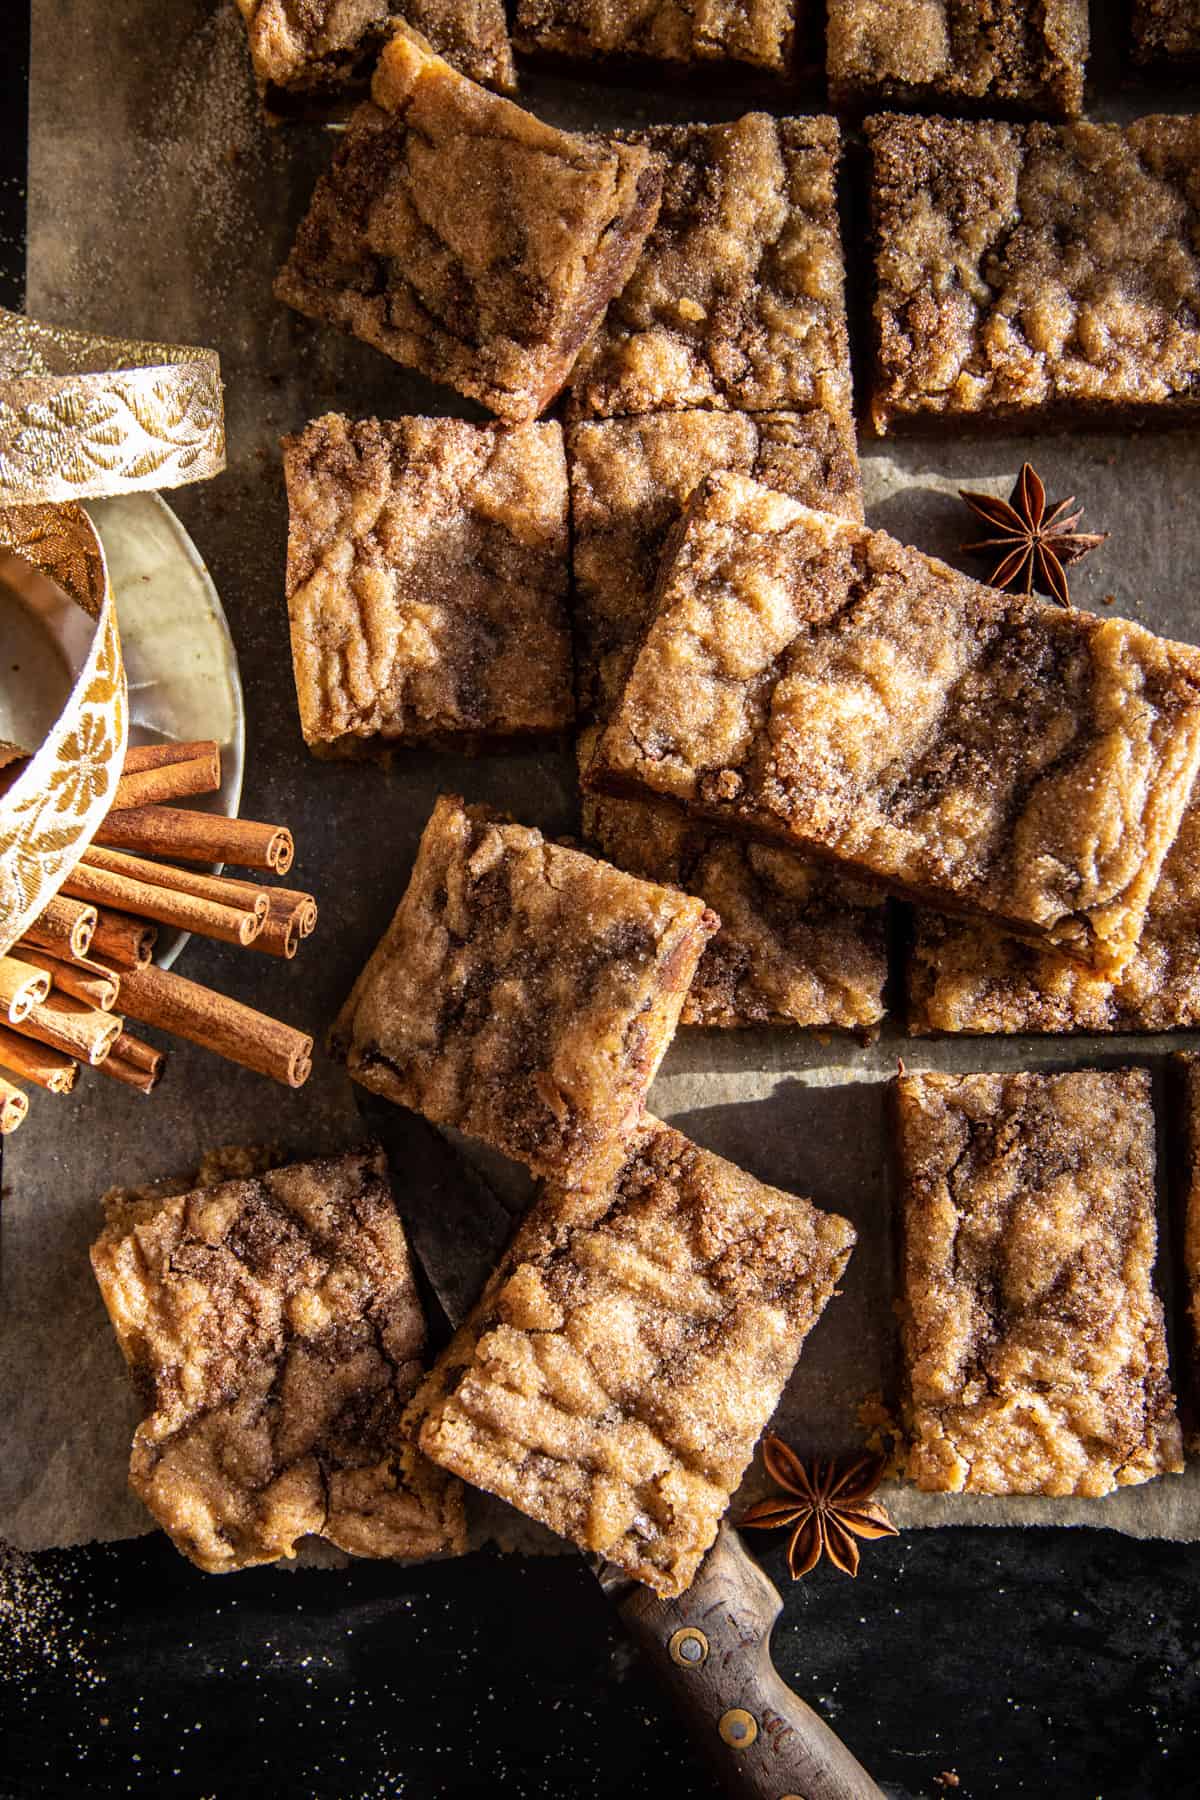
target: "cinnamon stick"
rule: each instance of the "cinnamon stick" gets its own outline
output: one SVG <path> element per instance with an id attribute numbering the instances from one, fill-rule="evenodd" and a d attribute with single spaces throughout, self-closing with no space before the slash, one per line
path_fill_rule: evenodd
<path id="1" fill-rule="evenodd" d="M 282 876 L 289 871 L 295 855 L 292 834 L 283 826 L 166 806 L 146 806 L 109 813 L 96 834 L 94 843 L 148 855 L 159 855 L 184 861 L 228 863 L 253 869 L 268 870 Z"/>
<path id="2" fill-rule="evenodd" d="M 82 861 L 90 866 L 205 899 L 239 910 L 252 911 L 264 921 L 270 904 L 268 890 L 258 885 L 233 878 L 186 870 L 119 851 L 93 845 L 84 854 Z"/>
<path id="3" fill-rule="evenodd" d="M 73 1058 L 0 1025 L 0 1067 L 55 1094 L 69 1093 L 75 1082 L 78 1066 Z"/>
<path id="4" fill-rule="evenodd" d="M 102 1072 L 146 1095 L 152 1092 L 161 1077 L 165 1063 L 165 1054 L 122 1032 L 109 1055 L 99 1067 Z"/>
<path id="5" fill-rule="evenodd" d="M 74 957 L 87 957 L 97 925 L 96 907 L 83 904 L 60 894 L 55 897 L 26 931 L 25 936 L 32 944 L 48 950 L 53 954 L 69 954 Z"/>
<path id="6" fill-rule="evenodd" d="M 16 1130 L 26 1116 L 28 1109 L 28 1098 L 23 1090 L 3 1077 L 0 1077 L 0 1136 L 7 1135 Z"/>
<path id="7" fill-rule="evenodd" d="M 317 910 L 315 899 L 310 895 L 287 889 L 272 889 L 268 891 L 269 904 L 265 925 L 253 948 L 290 960 L 295 957 L 302 939 L 311 934 L 316 922 Z"/>
<path id="8" fill-rule="evenodd" d="M 318 916 L 318 909 L 315 897 L 305 892 L 280 888 L 270 888 L 268 892 L 271 911 L 286 906 L 295 910 L 298 916 L 298 927 L 301 938 L 307 938 L 315 929 Z"/>
<path id="9" fill-rule="evenodd" d="M 16 1029 L 20 1034 L 93 1066 L 104 1060 L 123 1029 L 123 1020 L 115 1015 L 87 1005 L 68 996 L 51 993 L 47 1001 L 35 1006 Z"/>
<path id="10" fill-rule="evenodd" d="M 42 969 L 34 964 L 6 955 L 0 957 L 0 1018 L 16 1026 L 29 1012 L 33 1005 L 46 1000 L 50 989 L 50 978 Z"/>
<path id="11" fill-rule="evenodd" d="M 123 775 L 118 782 L 113 801 L 113 810 L 150 805 L 181 798 L 214 792 L 219 789 L 221 780 L 219 751 L 215 744 L 198 754 L 181 761 L 168 763 Z"/>
<path id="12" fill-rule="evenodd" d="M 122 1032 L 114 1046 L 112 1054 L 144 1072 L 159 1074 L 165 1063 L 166 1053 L 127 1032 Z"/>
<path id="13" fill-rule="evenodd" d="M 151 965 L 122 976 L 122 1008 L 129 1017 L 183 1037 L 248 1068 L 295 1088 L 303 1085 L 311 1071 L 312 1037 L 221 994 Z"/>
<path id="14" fill-rule="evenodd" d="M 28 936 L 17 941 L 11 953 L 19 959 L 42 966 L 51 965 L 47 970 L 53 980 L 55 969 L 61 964 L 87 973 L 111 978 L 113 971 L 91 956 L 79 957 L 72 955 L 64 949 L 50 951 L 32 943 Z"/>
<path id="15" fill-rule="evenodd" d="M 99 1071 L 146 1095 L 152 1093 L 158 1082 L 159 1076 L 141 1070 L 110 1054 L 99 1067 Z"/>
<path id="16" fill-rule="evenodd" d="M 94 908 L 98 916 L 92 946 L 94 956 L 122 971 L 143 965 L 150 961 L 157 938 L 157 928 L 146 919 L 134 918 L 108 908 Z"/>
<path id="17" fill-rule="evenodd" d="M 127 747 L 121 774 L 128 775 L 219 754 L 219 745 L 213 740 L 182 742 L 168 741 L 160 743 Z"/>
<path id="18" fill-rule="evenodd" d="M 48 983 L 55 989 L 105 1011 L 111 1011 L 116 1004 L 119 988 L 119 977 L 102 965 L 88 961 L 78 963 L 59 960 L 36 948 L 21 949 L 21 954 L 27 962 L 46 975 Z"/>
<path id="19" fill-rule="evenodd" d="M 0 1077 L 0 1135 L 6 1135 L 16 1130 L 26 1116 L 28 1109 L 28 1098 L 23 1090 L 3 1077 Z"/>
<path id="20" fill-rule="evenodd" d="M 270 906 L 261 932 L 255 943 L 254 948 L 267 954 L 291 960 L 296 956 L 301 939 L 299 909 L 284 903 Z"/>
<path id="21" fill-rule="evenodd" d="M 255 911 L 232 908 L 211 900 L 99 868 L 84 860 L 79 863 L 64 883 L 65 891 L 76 898 L 117 908 L 166 925 L 244 947 L 250 944 L 261 929 L 263 920 Z"/>

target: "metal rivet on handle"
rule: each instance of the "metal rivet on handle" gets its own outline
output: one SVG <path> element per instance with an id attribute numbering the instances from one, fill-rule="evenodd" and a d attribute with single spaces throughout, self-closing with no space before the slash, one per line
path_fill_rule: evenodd
<path id="1" fill-rule="evenodd" d="M 676 1631 L 668 1641 L 668 1650 L 672 1659 L 678 1666 L 695 1669 L 703 1665 L 709 1653 L 709 1643 L 704 1633 L 695 1628 L 687 1627 Z"/>
<path id="2" fill-rule="evenodd" d="M 758 1723 L 751 1713 L 741 1708 L 731 1708 L 722 1715 L 717 1728 L 723 1741 L 736 1750 L 743 1750 L 752 1745 L 758 1734 Z"/>

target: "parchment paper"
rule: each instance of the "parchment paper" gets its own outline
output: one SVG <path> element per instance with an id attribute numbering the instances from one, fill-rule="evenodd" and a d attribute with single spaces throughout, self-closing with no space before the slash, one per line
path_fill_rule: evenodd
<path id="1" fill-rule="evenodd" d="M 565 751 L 467 760 L 411 752 L 386 769 L 321 765 L 305 753 L 297 726 L 282 589 L 286 517 L 276 438 L 330 407 L 354 413 L 474 412 L 361 346 L 298 319 L 271 299 L 270 284 L 330 143 L 316 126 L 270 132 L 257 116 L 239 20 L 228 0 L 34 0 L 28 308 L 49 321 L 217 347 L 227 386 L 229 472 L 171 497 L 217 580 L 240 656 L 249 718 L 244 814 L 290 822 L 299 847 L 292 885 L 313 888 L 322 902 L 319 934 L 290 966 L 192 940 L 181 968 L 321 1035 L 391 913 L 436 792 L 449 789 L 504 806 L 551 832 L 575 826 L 573 771 Z M 149 1526 L 124 1484 L 135 1407 L 86 1261 L 102 1189 L 191 1165 L 214 1143 L 272 1141 L 298 1154 L 354 1143 L 362 1136 L 348 1081 L 323 1059 L 303 1092 L 288 1093 L 180 1043 L 151 1101 L 92 1076 L 66 1102 L 41 1096 L 5 1155 L 0 1328 L 0 1535 L 27 1549 L 130 1535 Z M 890 1384 L 893 1349 L 891 1230 L 881 1087 L 902 1050 L 910 1067 L 990 1069 L 1161 1060 L 1195 1038 L 909 1042 L 892 1028 L 871 1048 L 784 1031 L 680 1036 L 651 1095 L 654 1109 L 708 1146 L 853 1218 L 861 1237 L 842 1292 L 809 1340 L 778 1425 L 802 1448 L 853 1445 L 858 1401 Z M 953 492 L 962 482 L 1006 492 L 1025 454 L 1034 455 L 1053 498 L 1075 491 L 1112 540 L 1072 577 L 1078 600 L 1094 606 L 1113 593 L 1119 610 L 1180 638 L 1200 639 L 1196 578 L 1200 441 L 1194 433 L 1146 433 L 1130 437 L 973 438 L 863 447 L 869 520 L 934 553 L 953 555 L 969 524 Z M 969 1501 L 896 1493 L 889 1500 L 900 1524 L 1102 1524 L 1140 1535 L 1200 1537 L 1200 1472 L 1098 1501 Z M 568 126 L 738 114 L 737 97 L 653 96 L 527 77 L 525 100 L 544 116 Z M 857 260 L 851 301 L 865 292 Z M 790 110 L 820 106 L 810 94 Z"/>

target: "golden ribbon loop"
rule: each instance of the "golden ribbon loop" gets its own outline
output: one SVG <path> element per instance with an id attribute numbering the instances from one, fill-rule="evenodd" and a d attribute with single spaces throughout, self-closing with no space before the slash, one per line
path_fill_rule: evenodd
<path id="1" fill-rule="evenodd" d="M 79 499 L 170 487 L 210 478 L 226 465 L 220 360 L 212 350 L 118 339 L 52 327 L 0 308 L 0 554 L 11 551 L 49 576 L 96 624 L 70 661 L 76 672 L 70 696 L 40 746 L 0 746 L 0 954 L 12 945 L 48 903 L 77 862 L 112 803 L 128 737 L 128 704 L 115 605 L 101 542 Z M 17 564 L 8 582 L 21 602 L 39 597 L 26 583 L 37 578 Z"/>
<path id="2" fill-rule="evenodd" d="M 225 467 L 225 438 L 219 358 L 209 349 L 117 339 L 50 326 L 0 308 L 0 506 L 72 500 L 151 488 L 168 488 L 211 477 Z"/>
<path id="3" fill-rule="evenodd" d="M 13 551 L 51 577 L 96 624 L 69 697 L 53 726 L 0 798 L 0 955 L 12 946 L 53 897 L 82 854 L 110 806 L 119 780 L 128 729 L 127 698 L 115 604 L 100 541 L 84 509 L 74 504 L 0 508 L 0 552 Z"/>

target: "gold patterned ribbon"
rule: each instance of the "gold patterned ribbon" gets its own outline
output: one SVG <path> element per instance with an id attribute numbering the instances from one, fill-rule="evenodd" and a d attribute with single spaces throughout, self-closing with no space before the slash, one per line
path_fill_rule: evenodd
<path id="1" fill-rule="evenodd" d="M 77 505 L 0 507 L 0 551 L 13 551 L 48 575 L 96 624 L 68 701 L 42 743 L 0 798 L 0 955 L 10 948 L 48 903 L 80 857 L 113 800 L 127 740 L 127 699 L 115 604 L 100 541 L 86 513 Z"/>
<path id="2" fill-rule="evenodd" d="M 225 437 L 219 360 L 215 352 L 201 348 L 130 341 L 48 326 L 0 308 L 0 506 L 78 499 L 144 489 L 162 489 L 209 478 L 225 467 Z"/>

